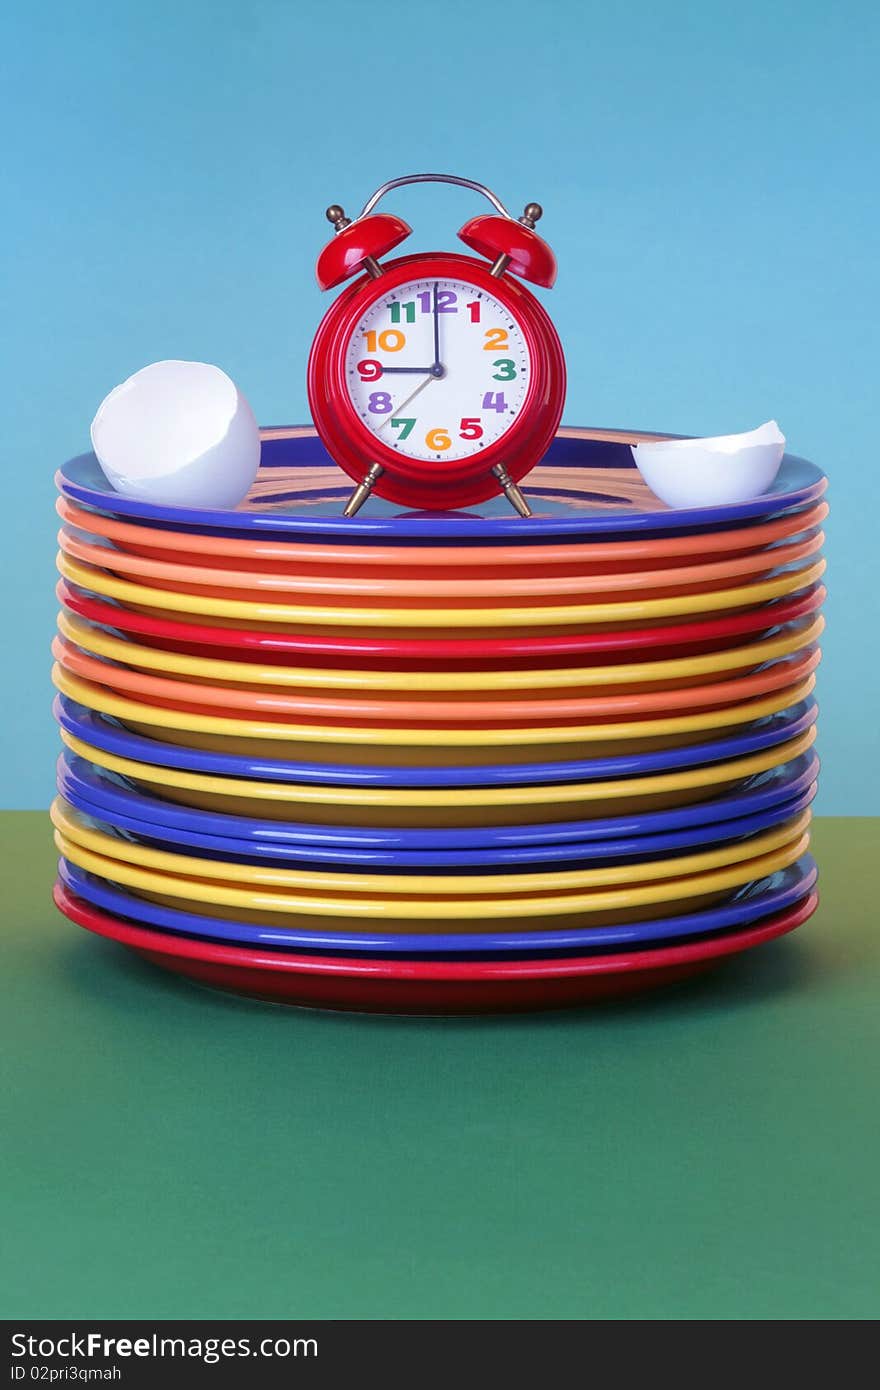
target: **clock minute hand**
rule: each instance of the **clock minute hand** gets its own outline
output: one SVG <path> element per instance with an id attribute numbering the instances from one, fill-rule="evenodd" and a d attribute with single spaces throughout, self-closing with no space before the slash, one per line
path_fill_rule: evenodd
<path id="1" fill-rule="evenodd" d="M 387 415 L 385 420 L 377 427 L 376 434 L 389 423 L 393 417 L 398 416 L 418 395 L 423 390 L 436 379 L 433 374 L 429 374 L 409 396 L 399 405 Z"/>

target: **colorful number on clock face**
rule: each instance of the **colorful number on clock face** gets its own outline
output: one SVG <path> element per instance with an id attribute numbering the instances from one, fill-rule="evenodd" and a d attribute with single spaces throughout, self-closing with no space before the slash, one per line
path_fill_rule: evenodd
<path id="1" fill-rule="evenodd" d="M 354 330 L 346 355 L 345 376 L 352 405 L 367 428 L 389 447 L 413 458 L 438 461 L 470 458 L 501 438 L 513 426 L 527 394 L 531 364 L 523 333 L 511 312 L 489 293 L 463 281 L 444 279 L 420 279 L 391 290 L 368 309 Z"/>

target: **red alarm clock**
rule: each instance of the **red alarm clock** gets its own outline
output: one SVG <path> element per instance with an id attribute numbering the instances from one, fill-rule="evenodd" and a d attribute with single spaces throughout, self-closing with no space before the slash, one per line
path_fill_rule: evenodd
<path id="1" fill-rule="evenodd" d="M 308 395 L 315 426 L 329 453 L 357 483 L 344 512 L 354 516 L 372 491 L 409 508 L 440 510 L 468 506 L 503 491 L 523 517 L 531 514 L 517 483 L 543 456 L 560 424 L 567 376 L 559 337 L 543 306 L 518 280 L 551 287 L 556 277 L 556 257 L 533 228 L 543 209 L 532 202 L 516 220 L 493 193 L 482 185 L 453 175 L 417 174 L 392 180 L 378 189 L 353 221 L 335 204 L 326 210 L 337 234 L 319 255 L 316 272 L 321 289 L 330 289 L 358 275 L 333 303 L 316 332 L 308 364 Z M 471 219 L 459 232 L 459 238 L 481 258 L 452 253 L 426 253 L 379 262 L 410 234 L 411 228 L 396 215 L 373 212 L 380 199 L 393 188 L 420 182 L 451 183 L 482 193 L 496 212 Z"/>

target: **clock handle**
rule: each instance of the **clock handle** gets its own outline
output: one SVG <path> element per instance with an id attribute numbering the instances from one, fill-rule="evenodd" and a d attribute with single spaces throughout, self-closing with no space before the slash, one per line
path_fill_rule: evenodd
<path id="1" fill-rule="evenodd" d="M 516 220 L 496 195 L 486 186 L 478 182 L 450 174 L 421 173 L 403 176 L 389 181 L 379 187 L 367 201 L 355 220 L 359 220 L 369 215 L 384 195 L 396 188 L 411 184 L 428 182 L 449 184 L 470 189 L 486 197 L 500 215 L 512 221 Z"/>
<path id="2" fill-rule="evenodd" d="M 345 223 L 346 227 L 357 225 L 370 217 L 379 201 L 391 190 L 407 185 L 421 183 L 441 183 L 467 188 L 480 194 L 490 202 L 495 212 L 470 219 L 457 234 L 468 247 L 489 260 L 492 274 L 499 278 L 506 272 L 546 288 L 552 287 L 556 279 L 557 268 L 555 255 L 550 247 L 535 231 L 535 225 L 542 215 L 541 205 L 535 202 L 527 203 L 521 216 L 515 218 L 491 189 L 476 181 L 449 174 L 424 173 L 403 176 L 386 182 L 371 195 L 353 223 Z"/>

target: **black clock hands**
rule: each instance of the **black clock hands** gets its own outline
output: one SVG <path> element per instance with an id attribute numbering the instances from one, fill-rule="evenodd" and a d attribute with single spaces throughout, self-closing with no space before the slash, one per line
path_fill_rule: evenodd
<path id="1" fill-rule="evenodd" d="M 436 379 L 444 377 L 446 372 L 440 357 L 440 344 L 438 292 L 438 284 L 434 281 L 432 298 L 433 306 L 433 336 L 434 362 L 429 366 L 393 366 L 382 364 L 382 375 L 397 374 L 428 375 Z"/>

